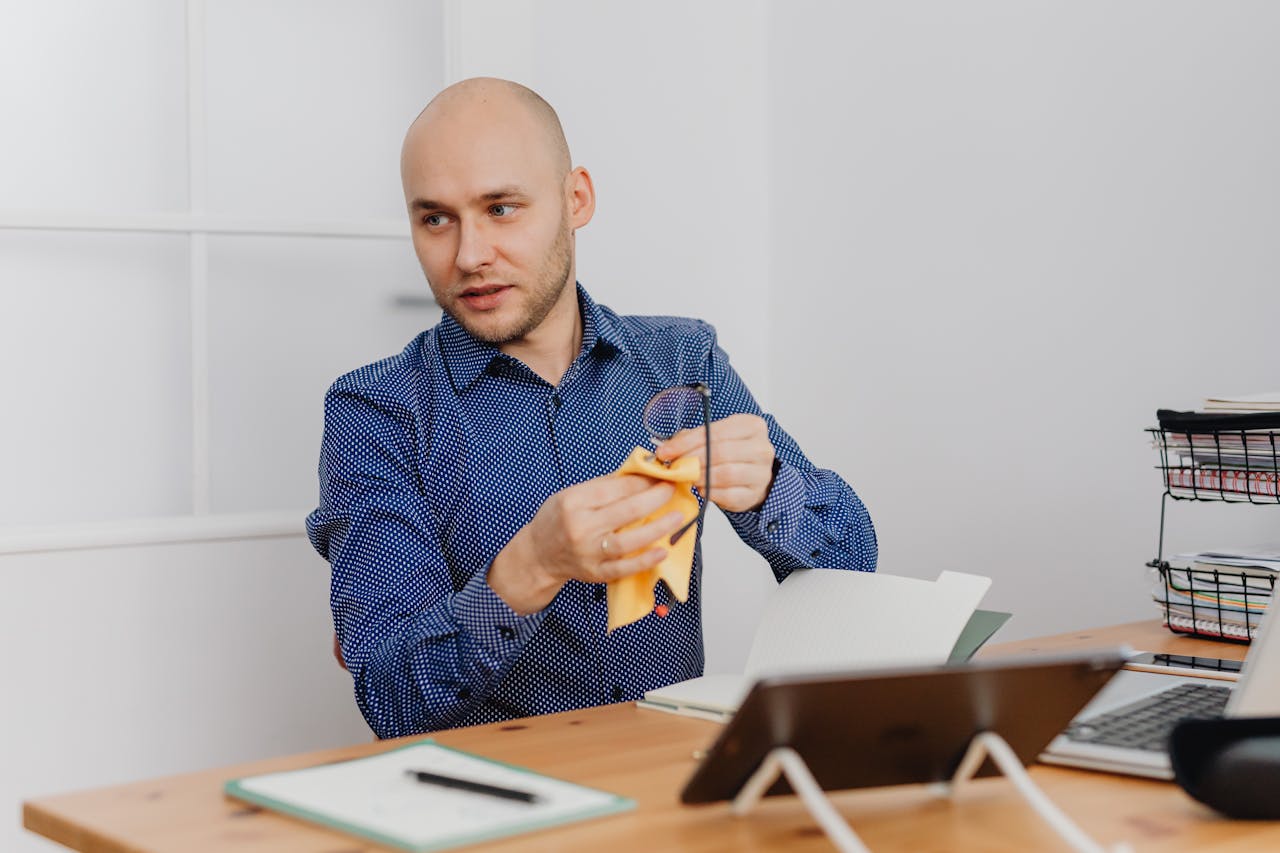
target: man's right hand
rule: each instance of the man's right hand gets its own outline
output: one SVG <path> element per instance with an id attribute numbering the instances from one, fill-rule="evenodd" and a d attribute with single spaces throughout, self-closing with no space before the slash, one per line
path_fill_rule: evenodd
<path id="1" fill-rule="evenodd" d="M 651 568 L 666 558 L 666 538 L 684 523 L 681 513 L 673 511 L 635 529 L 619 532 L 620 528 L 641 520 L 664 505 L 674 493 L 674 485 L 635 475 L 617 476 L 606 475 L 565 489 L 547 499 L 533 519 L 512 538 L 493 561 L 488 574 L 488 584 L 516 613 L 527 614 L 543 609 L 567 581 L 606 582 Z"/>

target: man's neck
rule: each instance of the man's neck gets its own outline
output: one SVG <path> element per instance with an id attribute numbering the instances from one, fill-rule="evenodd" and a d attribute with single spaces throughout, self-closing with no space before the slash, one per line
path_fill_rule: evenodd
<path id="1" fill-rule="evenodd" d="M 500 345 L 500 351 L 521 361 L 551 385 L 556 386 L 579 353 L 582 344 L 583 326 L 576 288 L 572 279 L 564 288 L 559 299 L 539 326 L 521 339 Z"/>

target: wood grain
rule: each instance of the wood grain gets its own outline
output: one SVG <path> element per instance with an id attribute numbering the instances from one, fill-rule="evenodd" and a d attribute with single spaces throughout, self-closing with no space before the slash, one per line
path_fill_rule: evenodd
<path id="1" fill-rule="evenodd" d="M 696 764 L 695 752 L 708 746 L 719 725 L 638 708 L 628 703 L 440 733 L 434 737 L 444 744 L 636 799 L 639 807 L 630 813 L 518 837 L 485 846 L 494 851 L 590 850 L 737 851 L 828 851 L 831 847 L 795 797 L 772 798 L 747 818 L 732 818 L 725 804 L 684 808 L 677 795 Z M 372 853 L 382 848 L 224 798 L 221 787 L 227 779 L 369 755 L 415 739 L 409 738 L 237 765 L 209 771 L 32 800 L 24 804 L 24 825 L 32 831 L 84 853 L 203 853 L 232 850 L 245 853 Z M 1040 765 L 1031 775 L 1067 813 L 1104 844 L 1127 841 L 1138 851 L 1223 851 L 1280 850 L 1280 822 L 1228 822 L 1191 800 L 1173 784 Z M 1065 849 L 1000 778 L 977 781 L 954 799 L 943 798 L 922 785 L 834 794 L 834 801 L 874 851 L 972 851 L 1021 853 Z M 984 657 L 1128 644 L 1141 649 L 1242 659 L 1246 646 L 1177 637 L 1154 622 L 1141 622 L 992 646 L 982 652 Z"/>

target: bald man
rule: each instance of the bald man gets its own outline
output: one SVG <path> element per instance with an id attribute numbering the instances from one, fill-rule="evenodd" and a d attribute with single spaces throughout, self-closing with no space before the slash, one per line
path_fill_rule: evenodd
<path id="1" fill-rule="evenodd" d="M 331 603 L 338 641 L 364 718 L 380 737 L 389 737 L 635 699 L 648 690 L 702 674 L 701 548 L 696 546 L 689 598 L 681 604 L 659 583 L 654 614 L 608 633 L 605 584 L 661 563 L 683 516 L 673 511 L 638 525 L 670 501 L 674 486 L 641 476 L 609 477 L 634 447 L 649 444 L 640 414 L 647 400 L 664 389 L 701 382 L 711 390 L 711 497 L 743 540 L 766 558 L 779 581 L 795 568 L 817 566 L 873 571 L 878 553 L 874 531 L 863 503 L 840 477 L 809 462 L 794 441 L 756 403 L 704 322 L 679 318 L 620 316 L 593 301 L 576 279 L 575 234 L 591 220 L 597 200 L 588 170 L 574 166 L 555 110 L 533 91 L 506 81 L 483 78 L 460 82 L 440 93 L 413 122 L 404 141 L 401 168 L 415 251 L 443 317 L 398 354 L 337 379 L 326 396 L 320 505 L 306 520 L 311 543 L 332 565 Z M 696 429 L 678 433 L 655 450 L 664 463 L 704 454 L 704 433 Z"/>

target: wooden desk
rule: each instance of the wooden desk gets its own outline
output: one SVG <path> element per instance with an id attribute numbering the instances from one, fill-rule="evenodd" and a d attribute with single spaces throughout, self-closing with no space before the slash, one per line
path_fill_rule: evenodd
<path id="1" fill-rule="evenodd" d="M 678 793 L 695 766 L 694 752 L 710 744 L 719 724 L 639 709 L 630 703 L 439 733 L 441 743 L 633 798 L 639 803 L 634 812 L 510 839 L 485 848 L 495 850 L 830 851 L 830 845 L 795 797 L 769 799 L 747 818 L 732 818 L 725 804 L 692 808 L 678 805 Z M 387 741 L 40 799 L 24 803 L 24 827 L 71 848 L 88 853 L 237 851 L 243 853 L 359 853 L 383 849 L 223 798 L 222 785 L 226 779 L 373 754 L 404 742 Z M 1175 784 L 1038 765 L 1031 773 L 1037 782 L 1084 829 L 1106 845 L 1127 840 L 1139 851 L 1247 851 L 1280 849 L 1280 822 L 1231 822 L 1189 799 Z M 832 798 L 873 851 L 1050 851 L 1064 848 L 1002 778 L 978 780 L 955 800 L 940 799 L 921 786 L 837 793 Z M 1151 621 L 990 647 L 984 656 L 1129 643 L 1137 648 L 1216 657 L 1243 657 L 1245 646 L 1178 638 Z"/>

